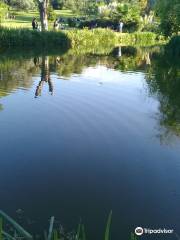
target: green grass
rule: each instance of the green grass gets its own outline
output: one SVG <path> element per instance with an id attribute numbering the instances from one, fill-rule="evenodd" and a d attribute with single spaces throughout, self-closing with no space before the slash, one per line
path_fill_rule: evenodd
<path id="1" fill-rule="evenodd" d="M 55 13 L 57 17 L 69 18 L 72 17 L 78 17 L 76 13 L 75 15 L 71 10 L 62 9 L 64 10 L 55 10 Z"/>
<path id="2" fill-rule="evenodd" d="M 38 48 L 41 49 L 50 49 L 52 48 L 56 50 L 59 49 L 64 49 L 68 50 L 70 46 L 70 41 L 65 33 L 61 32 L 51 31 L 40 32 L 27 29 L 14 29 L 0 28 L 0 46 L 1 48 L 14 47 L 34 49 Z"/>
<path id="3" fill-rule="evenodd" d="M 39 21 L 39 15 L 37 11 L 30 11 L 26 12 L 22 11 L 19 11 L 15 13 L 16 19 L 4 19 L 1 24 L 1 26 L 9 28 L 32 28 L 32 27 L 31 23 L 33 18 L 36 17 Z M 14 15 L 14 12 L 12 12 L 9 14 L 13 13 Z"/>
<path id="4" fill-rule="evenodd" d="M 14 12 L 16 11 L 10 11 L 10 13 L 15 15 L 16 17 L 16 19 L 5 19 L 1 22 L 1 26 L 3 27 L 10 28 L 27 28 L 31 29 L 32 27 L 31 23 L 33 18 L 36 17 L 39 22 L 39 15 L 38 11 L 27 11 L 29 12 L 20 11 Z M 55 13 L 57 17 L 61 17 L 65 18 L 74 17 L 78 15 L 73 14 L 71 10 L 55 10 Z M 53 26 L 53 22 L 50 22 L 49 24 L 50 30 Z"/>
<path id="5" fill-rule="evenodd" d="M 162 43 L 158 38 L 157 34 L 151 33 L 136 33 L 130 34 L 126 33 L 120 34 L 108 29 L 99 29 L 101 28 L 90 30 L 86 29 L 80 30 L 76 29 L 72 30 L 58 31 L 51 31 L 41 32 L 23 28 L 17 29 L 0 28 L 0 48 L 10 48 L 14 47 L 21 48 L 25 47 L 31 49 L 39 48 L 47 51 L 53 49 L 67 49 L 72 48 L 75 52 L 88 53 L 103 53 L 103 54 L 111 52 L 114 47 L 121 45 L 128 46 L 128 45 L 141 46 L 149 46 L 156 45 Z"/>
<path id="6" fill-rule="evenodd" d="M 99 52 L 100 49 L 109 49 L 120 45 L 123 46 L 151 46 L 159 44 L 165 43 L 165 40 L 154 33 L 148 32 L 123 33 L 119 33 L 112 31 L 114 30 L 97 28 L 92 30 L 87 29 L 79 30 L 77 29 L 65 31 L 65 32 L 70 40 L 71 40 L 71 44 L 72 48 L 79 49 L 80 47 L 82 51 L 86 51 L 94 49 L 94 53 Z"/>
<path id="7" fill-rule="evenodd" d="M 133 33 L 116 33 L 118 39 L 118 43 L 121 45 L 132 46 L 151 46 L 159 44 L 165 44 L 166 42 L 165 38 L 162 36 L 157 35 L 156 33 L 148 32 L 135 32 Z"/>
<path id="8" fill-rule="evenodd" d="M 65 233 L 61 234 L 59 230 L 55 229 L 53 229 L 53 234 L 51 239 L 54 240 L 62 240 L 66 239 L 77 240 L 88 240 L 88 238 L 87 238 L 84 224 L 80 223 L 79 223 L 76 231 L 74 231 L 70 233 Z M 109 214 L 107 221 L 107 223 L 105 231 L 104 240 L 109 240 L 111 239 L 110 232 L 111 225 L 112 219 L 112 210 Z M 0 217 L 0 240 L 6 239 L 3 236 L 3 229 L 2 220 Z M 131 233 L 130 238 L 129 240 L 137 240 L 137 239 L 133 233 Z M 7 235 L 11 236 L 8 232 Z M 120 235 L 118 239 L 120 239 L 121 236 Z"/>

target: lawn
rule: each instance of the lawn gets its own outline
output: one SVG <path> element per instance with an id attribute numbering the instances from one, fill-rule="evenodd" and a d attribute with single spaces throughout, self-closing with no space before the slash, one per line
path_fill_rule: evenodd
<path id="1" fill-rule="evenodd" d="M 1 22 L 1 26 L 11 28 L 30 28 L 32 27 L 31 23 L 33 18 L 36 17 L 39 22 L 39 13 L 36 11 L 30 11 L 26 12 L 22 11 L 17 11 L 19 12 L 13 12 L 9 13 L 12 14 L 16 16 L 16 18 L 14 19 L 6 19 Z M 59 17 L 67 18 L 70 17 L 75 17 L 75 15 L 71 12 L 73 11 L 67 10 L 55 10 L 56 16 Z M 53 23 L 50 22 L 49 24 L 51 29 L 51 26 L 53 26 Z"/>
<path id="2" fill-rule="evenodd" d="M 1 23 L 1 24 L 3 27 L 14 28 L 31 28 L 31 23 L 33 18 L 36 17 L 38 18 L 38 12 L 36 11 L 30 11 L 26 12 L 22 11 L 17 11 L 19 12 L 11 12 L 9 13 L 16 16 L 16 19 L 4 19 Z"/>
<path id="3" fill-rule="evenodd" d="M 76 13 L 75 15 L 71 10 L 62 9 L 64 10 L 55 10 L 56 16 L 58 17 L 69 18 L 73 17 L 77 17 Z"/>

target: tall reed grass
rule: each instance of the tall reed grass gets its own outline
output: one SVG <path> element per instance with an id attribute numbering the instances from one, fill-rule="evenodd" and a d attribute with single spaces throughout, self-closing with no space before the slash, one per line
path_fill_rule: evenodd
<path id="1" fill-rule="evenodd" d="M 79 49 L 79 48 L 88 50 L 89 49 L 95 49 L 96 52 L 99 49 L 109 49 L 115 47 L 119 45 L 137 45 L 141 46 L 158 44 L 163 41 L 155 33 L 147 32 L 128 33 L 118 33 L 113 31 L 109 29 L 103 29 L 99 28 L 90 30 L 88 29 L 79 30 L 55 31 L 50 31 L 42 32 L 34 31 L 27 29 L 14 29 L 0 28 L 0 47 L 23 47 L 48 49 L 53 48 L 55 49 L 60 48 L 70 48 L 70 47 Z"/>
<path id="2" fill-rule="evenodd" d="M 50 31 L 42 32 L 34 31 L 27 29 L 14 29 L 0 28 L 0 47 L 19 47 L 40 48 L 55 48 L 59 47 L 64 48 L 69 48 L 70 46 L 70 41 L 67 36 L 67 35 L 62 32 Z"/>

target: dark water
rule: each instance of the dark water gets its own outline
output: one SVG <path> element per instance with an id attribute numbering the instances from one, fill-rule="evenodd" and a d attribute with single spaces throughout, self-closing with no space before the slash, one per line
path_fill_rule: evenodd
<path id="1" fill-rule="evenodd" d="M 71 51 L 61 56 L 44 56 L 34 57 L 1 55 L 0 60 L 0 189 L 0 208 L 13 217 L 27 229 L 31 232 L 41 232 L 48 227 L 50 216 L 55 215 L 57 225 L 62 224 L 68 232 L 76 227 L 80 220 L 85 224 L 89 239 L 98 240 L 103 239 L 104 230 L 109 212 L 113 211 L 111 232 L 113 240 L 128 240 L 131 232 L 138 226 L 149 228 L 164 228 L 173 229 L 180 236 L 180 87 L 180 67 L 178 59 L 171 58 L 164 50 L 158 47 L 151 49 L 138 49 L 130 48 L 114 49 L 110 55 L 76 55 Z M 140 239 L 175 239 L 175 235 L 146 235 Z"/>

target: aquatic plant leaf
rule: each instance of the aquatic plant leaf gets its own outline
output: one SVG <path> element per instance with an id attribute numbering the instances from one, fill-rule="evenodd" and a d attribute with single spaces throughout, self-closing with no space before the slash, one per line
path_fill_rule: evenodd
<path id="1" fill-rule="evenodd" d="M 109 214 L 106 227 L 105 234 L 105 240 L 110 240 L 110 230 L 112 218 L 112 210 Z"/>

